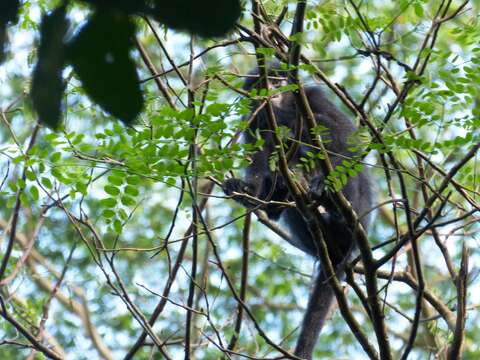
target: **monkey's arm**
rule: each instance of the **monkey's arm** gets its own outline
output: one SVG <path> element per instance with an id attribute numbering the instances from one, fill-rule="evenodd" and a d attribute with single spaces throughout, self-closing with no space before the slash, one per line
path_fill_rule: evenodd
<path id="1" fill-rule="evenodd" d="M 254 201 L 255 200 L 250 200 L 249 197 L 240 195 L 241 196 L 235 196 L 235 193 L 241 194 L 245 194 L 254 197 L 255 195 L 255 189 L 254 184 L 246 182 L 240 179 L 235 178 L 231 178 L 225 180 L 222 186 L 222 188 L 226 195 L 231 196 L 238 202 L 244 206 L 248 208 L 254 207 L 259 204 Z"/>
<path id="2" fill-rule="evenodd" d="M 277 202 L 284 202 L 288 200 L 288 191 L 281 176 L 276 173 L 271 171 L 269 167 L 268 160 L 271 153 L 271 148 L 267 147 L 262 150 L 255 152 L 252 156 L 250 165 L 246 169 L 245 179 L 228 179 L 224 182 L 223 187 L 224 192 L 228 195 L 234 195 L 233 193 L 247 194 L 266 202 L 274 201 Z M 270 219 L 277 221 L 284 207 L 277 204 L 268 204 L 261 207 L 266 212 Z M 238 196 L 233 198 L 247 208 L 252 208 L 260 205 L 254 200 L 244 196 Z"/>
<path id="3" fill-rule="evenodd" d="M 288 190 L 282 185 L 278 184 L 274 186 L 268 186 L 271 180 L 265 178 L 261 185 L 261 190 L 257 187 L 255 183 L 249 182 L 240 179 L 232 178 L 226 180 L 223 184 L 223 189 L 226 195 L 232 196 L 238 202 L 247 208 L 259 207 L 263 210 L 265 210 L 269 218 L 273 220 L 278 220 L 279 217 L 284 208 L 278 204 L 272 204 L 271 201 L 279 202 L 283 202 L 287 200 L 287 196 Z M 257 198 L 268 203 L 269 204 L 261 204 L 253 198 Z M 246 195 L 236 195 L 233 193 L 244 194 Z M 270 191 L 267 195 L 266 191 Z"/>

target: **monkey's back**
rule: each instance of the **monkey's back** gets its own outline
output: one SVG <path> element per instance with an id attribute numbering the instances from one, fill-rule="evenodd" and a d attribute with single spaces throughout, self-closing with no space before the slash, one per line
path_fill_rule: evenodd
<path id="1" fill-rule="evenodd" d="M 352 150 L 359 141 L 355 139 L 358 130 L 352 121 L 329 100 L 319 86 L 311 86 L 306 89 L 307 98 L 314 100 L 309 102 L 316 119 L 317 124 L 324 126 L 328 129 L 327 134 L 321 138 L 323 142 L 333 166 L 338 166 L 344 160 L 359 159 L 360 155 L 357 150 Z M 362 171 L 354 177 L 349 177 L 348 181 L 342 191 L 353 207 L 357 214 L 361 219 L 362 226 L 368 231 L 370 220 L 370 212 L 373 206 L 373 194 L 371 189 L 372 185 L 370 176 L 369 169 L 364 166 Z"/>
<path id="2" fill-rule="evenodd" d="M 354 137 L 358 129 L 350 119 L 331 102 L 319 86 L 305 87 L 305 92 L 316 121 L 317 126 L 319 126 L 322 140 L 334 168 L 339 165 L 345 160 L 358 159 L 358 153 L 351 149 L 356 142 Z M 370 211 L 373 205 L 373 195 L 371 189 L 371 182 L 368 169 L 364 168 L 360 173 L 353 177 L 349 177 L 346 185 L 342 188 L 342 192 L 349 201 L 357 214 L 364 229 L 368 230 L 370 219 Z M 292 234 L 297 234 L 293 240 L 294 245 L 302 250 L 315 256 L 316 248 L 300 213 L 295 209 L 288 209 L 283 212 L 282 218 Z M 330 226 L 326 230 L 327 243 L 336 242 L 342 252 L 346 253 L 350 251 L 352 246 L 352 235 L 343 221 L 330 211 L 322 215 L 329 218 L 327 222 Z M 285 93 L 283 99 L 274 103 L 274 111 L 278 124 L 289 127 L 294 134 L 296 125 L 292 120 L 298 121 L 295 99 L 293 93 Z M 318 152 L 318 150 L 309 145 L 311 142 L 307 124 L 304 123 L 301 138 L 302 144 L 290 162 L 290 167 L 295 167 L 302 157 L 306 157 L 308 152 Z M 312 184 L 312 179 L 322 174 L 319 167 L 303 173 L 307 187 Z M 264 122 L 261 126 L 267 126 Z M 265 111 L 264 116 L 268 116 Z"/>

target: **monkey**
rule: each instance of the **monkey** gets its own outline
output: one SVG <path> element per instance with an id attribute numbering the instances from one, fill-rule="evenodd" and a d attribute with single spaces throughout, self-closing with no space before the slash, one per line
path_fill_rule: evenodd
<path id="1" fill-rule="evenodd" d="M 318 260 L 318 247 L 303 216 L 296 208 L 279 206 L 278 202 L 293 201 L 285 180 L 277 170 L 271 168 L 269 161 L 276 151 L 272 133 L 269 127 L 267 107 L 259 108 L 262 102 L 253 99 L 250 104 L 251 115 L 249 125 L 243 133 L 243 141 L 253 145 L 259 135 L 263 140 L 262 148 L 252 154 L 243 179 L 233 178 L 227 179 L 223 184 L 223 191 L 249 209 L 259 205 L 244 197 L 234 195 L 244 193 L 267 202 L 262 208 L 270 219 L 284 225 L 290 234 L 289 242 L 298 249 Z M 355 248 L 355 241 L 353 233 L 354 224 L 347 224 L 332 198 L 332 192 L 326 185 L 326 177 L 319 168 L 307 169 L 298 166 L 309 153 L 316 154 L 320 151 L 310 146 L 311 135 L 303 124 L 294 96 L 290 90 L 271 96 L 270 101 L 278 125 L 288 128 L 293 139 L 285 142 L 289 168 L 298 176 L 307 189 L 309 200 L 318 207 L 323 225 L 322 231 L 328 250 L 330 258 L 338 276 L 342 276 L 342 267 L 351 257 Z M 317 124 L 322 129 L 321 138 L 333 167 L 341 164 L 343 160 L 358 157 L 358 151 L 351 142 L 357 129 L 351 120 L 329 100 L 319 85 L 305 86 L 305 93 Z M 306 311 L 299 338 L 294 355 L 310 358 L 321 329 L 335 302 L 335 297 L 320 263 L 316 278 Z M 354 177 L 350 177 L 341 190 L 359 217 L 363 230 L 368 231 L 373 200 L 370 175 L 366 167 Z M 266 65 L 270 87 L 275 89 L 287 84 L 288 72 L 281 69 L 280 63 L 275 61 Z M 244 83 L 243 90 L 261 89 L 258 68 L 251 71 Z M 269 204 L 273 200 L 277 205 Z"/>

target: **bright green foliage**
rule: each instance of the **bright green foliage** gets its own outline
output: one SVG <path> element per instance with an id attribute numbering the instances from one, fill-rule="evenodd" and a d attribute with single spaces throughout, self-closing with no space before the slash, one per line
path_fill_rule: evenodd
<path id="1" fill-rule="evenodd" d="M 233 335 L 238 306 L 225 275 L 239 293 L 242 267 L 242 229 L 246 209 L 226 198 L 218 185 L 213 189 L 198 225 L 196 274 L 194 303 L 188 304 L 193 259 L 192 236 L 187 231 L 194 217 L 192 205 L 200 206 L 212 181 L 219 183 L 232 176 L 238 177 L 264 141 L 257 130 L 255 144 L 243 144 L 237 136 L 249 126 L 250 100 L 241 89 L 244 77 L 256 61 L 250 35 L 236 31 L 227 36 L 231 43 L 194 38 L 192 48 L 189 37 L 154 23 L 155 34 L 142 19 L 120 15 L 116 27 L 108 28 L 98 14 L 90 13 L 100 1 L 71 2 L 66 11 L 72 28 L 84 29 L 68 35 L 72 67 L 65 67 L 60 77 L 65 87 L 64 95 L 52 94 L 63 115 L 56 132 L 41 126 L 29 147 L 38 119 L 27 95 L 33 87 L 42 92 L 44 79 L 32 86 L 31 75 L 39 55 L 32 41 L 40 29 L 41 15 L 59 7 L 59 1 L 21 1 L 18 25 L 11 25 L 0 80 L 0 262 L 11 238 L 6 227 L 18 213 L 17 236 L 3 278 L 15 277 L 0 289 L 9 314 L 37 337 L 39 324 L 45 321 L 44 345 L 58 343 L 71 359 L 101 358 L 105 348 L 112 359 L 123 358 L 143 331 L 138 319 L 149 318 L 160 300 L 186 240 L 188 244 L 163 310 L 153 328 L 173 359 L 184 358 L 186 307 L 192 306 L 192 359 L 216 359 L 224 357 L 220 345 L 227 347 Z M 459 272 L 463 243 L 469 251 L 470 263 L 466 302 L 468 311 L 463 359 L 479 359 L 480 328 L 476 303 L 479 281 L 476 275 L 478 219 L 476 215 L 480 181 L 476 154 L 462 163 L 467 153 L 480 143 L 480 50 L 479 1 L 471 1 L 458 15 L 442 23 L 437 34 L 430 26 L 440 3 L 451 5 L 445 16 L 452 15 L 461 3 L 420 0 L 380 1 L 334 1 L 308 2 L 303 34 L 292 36 L 311 63 L 298 66 L 304 84 L 314 85 L 324 76 L 330 83 L 321 85 L 328 97 L 360 127 L 348 144 L 359 155 L 343 159 L 326 178 L 327 191 L 339 191 L 365 168 L 370 170 L 378 206 L 368 235 L 375 260 L 380 259 L 408 234 L 407 208 L 419 235 L 418 246 L 426 289 L 456 315 L 458 295 L 444 258 Z M 314 263 L 252 217 L 246 303 L 260 327 L 274 343 L 293 349 L 306 302 Z M 378 279 L 378 292 L 394 359 L 401 358 L 412 325 L 416 291 L 389 275 L 412 271 L 412 248 L 408 242 L 380 269 L 385 276 Z M 454 337 L 444 318 L 430 305 L 420 318 L 419 334 L 409 358 L 427 359 L 442 355 Z M 368 358 L 338 310 L 323 331 L 313 358 Z M 290 5 L 280 28 L 286 38 L 276 39 L 269 30 L 261 34 L 271 41 L 256 50 L 271 60 L 289 36 L 295 5 L 294 1 L 263 1 L 262 17 L 275 21 L 285 5 Z M 234 351 L 244 356 L 273 358 L 281 356 L 258 332 L 251 318 L 244 311 L 241 333 Z M 371 319 L 353 289 L 346 285 L 348 305 L 371 343 L 377 344 Z M 318 171 L 326 156 L 312 147 L 292 170 L 292 179 L 302 181 L 302 171 Z M 7 341 L 0 346 L 0 359 L 26 358 L 31 350 Z M 252 90 L 249 95 L 260 103 L 278 93 L 298 90 L 295 84 L 276 89 Z M 0 339 L 30 344 L 12 325 L 1 319 Z M 147 346 L 140 348 L 133 359 L 163 358 L 149 337 Z M 92 26 L 114 32 L 102 40 L 105 46 L 91 46 Z M 133 44 L 135 34 L 155 68 L 159 84 Z M 283 143 L 293 140 L 290 130 L 280 126 L 275 132 Z M 271 171 L 279 171 L 279 150 L 267 159 Z M 116 3 L 120 12 L 140 10 L 127 0 Z M 327 143 L 330 139 L 324 127 L 309 129 Z M 357 273 L 357 290 L 365 292 L 365 276 Z M 253 30 L 248 10 L 240 24 Z M 125 68 L 106 56 L 119 54 Z M 199 1 L 202 11 L 217 16 L 216 12 Z M 186 61 L 198 55 L 191 73 Z M 91 72 L 89 53 L 98 57 Z M 397 97 L 407 85 L 409 89 L 401 99 Z M 422 212 L 427 215 L 416 225 L 415 221 Z M 169 56 L 164 53 L 156 35 L 161 39 Z M 108 83 L 116 86 L 116 93 L 110 93 Z M 85 304 L 89 317 L 81 316 Z M 64 270 L 64 278 L 52 294 Z M 441 188 L 452 171 L 452 179 Z M 185 24 L 171 25 L 184 30 Z M 211 230 L 207 238 L 204 225 Z"/>

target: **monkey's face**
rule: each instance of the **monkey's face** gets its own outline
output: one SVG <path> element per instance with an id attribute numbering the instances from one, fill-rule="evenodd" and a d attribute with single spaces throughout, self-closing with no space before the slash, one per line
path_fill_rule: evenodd
<path id="1" fill-rule="evenodd" d="M 288 85 L 288 80 L 285 72 L 280 71 L 270 70 L 268 75 L 269 87 L 271 89 L 278 89 Z M 273 106 L 280 107 L 284 107 L 289 100 L 289 93 L 285 92 L 280 92 L 269 98 Z"/>
<path id="2" fill-rule="evenodd" d="M 267 66 L 268 72 L 268 76 L 269 88 L 278 88 L 287 85 L 288 81 L 287 82 L 288 72 L 281 69 L 281 64 L 277 61 L 272 61 Z M 260 77 L 259 73 L 258 68 L 254 68 L 248 75 L 243 86 L 244 90 L 248 91 L 254 88 L 260 90 L 263 86 L 263 82 Z"/>
<path id="3" fill-rule="evenodd" d="M 271 104 L 275 107 L 280 108 L 284 108 L 286 104 L 287 104 L 289 103 L 289 99 L 290 97 L 288 93 L 279 93 L 274 95 L 270 98 L 270 100 Z"/>
<path id="4" fill-rule="evenodd" d="M 288 85 L 288 81 L 287 77 L 283 74 L 269 74 L 269 82 L 270 88 L 274 88 L 277 89 L 284 86 Z"/>

